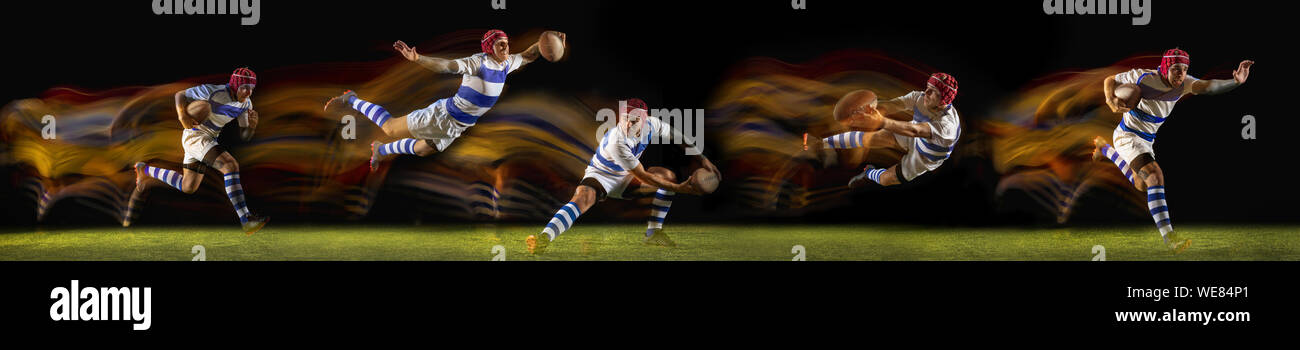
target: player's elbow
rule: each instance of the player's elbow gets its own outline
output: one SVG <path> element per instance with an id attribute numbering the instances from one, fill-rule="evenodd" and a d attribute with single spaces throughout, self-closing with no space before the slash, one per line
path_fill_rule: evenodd
<path id="1" fill-rule="evenodd" d="M 449 74 L 459 71 L 459 65 L 456 61 L 448 60 L 436 60 L 433 66 L 434 70 L 439 73 Z"/>
<path id="2" fill-rule="evenodd" d="M 907 136 L 912 137 L 919 137 L 926 138 L 930 136 L 929 130 L 917 124 L 911 124 L 906 130 Z"/>

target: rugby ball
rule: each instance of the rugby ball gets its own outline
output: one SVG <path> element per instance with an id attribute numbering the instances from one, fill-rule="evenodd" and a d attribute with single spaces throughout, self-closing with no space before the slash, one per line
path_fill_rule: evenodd
<path id="1" fill-rule="evenodd" d="M 874 114 L 877 100 L 877 95 L 873 92 L 869 90 L 855 90 L 843 96 L 836 104 L 833 110 L 834 117 L 838 122 L 847 124 L 857 122 L 866 122 L 870 120 L 859 113 L 864 112 L 868 114 Z M 868 129 L 879 129 L 880 125 L 859 125 L 854 126 L 865 127 Z"/>
<path id="2" fill-rule="evenodd" d="M 1114 95 L 1124 103 L 1123 107 L 1131 109 L 1136 108 L 1141 99 L 1141 92 L 1140 87 L 1135 84 L 1123 84 L 1118 86 L 1114 90 Z"/>
<path id="3" fill-rule="evenodd" d="M 702 193 L 707 194 L 714 192 L 719 186 L 719 177 L 713 172 L 704 168 L 699 168 L 693 173 L 694 183 L 697 189 L 699 189 Z"/>
<path id="4" fill-rule="evenodd" d="M 187 105 L 186 110 L 187 114 L 194 119 L 195 123 L 203 123 L 210 115 L 211 111 L 211 107 L 207 101 L 201 100 L 195 101 Z"/>
<path id="5" fill-rule="evenodd" d="M 563 57 L 565 52 L 564 42 L 558 35 L 553 32 L 545 32 L 538 42 L 541 55 L 547 60 L 553 62 L 557 61 Z"/>

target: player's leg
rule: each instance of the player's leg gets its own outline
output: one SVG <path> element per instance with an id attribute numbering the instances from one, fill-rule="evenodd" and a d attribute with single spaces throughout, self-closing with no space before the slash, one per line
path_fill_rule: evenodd
<path id="1" fill-rule="evenodd" d="M 184 164 L 182 168 L 182 180 L 180 189 L 183 193 L 192 194 L 197 191 L 202 182 L 206 165 L 197 162 L 195 163 Z"/>
<path id="2" fill-rule="evenodd" d="M 389 143 L 385 143 L 378 141 L 374 141 L 371 146 L 372 152 L 372 156 L 370 160 L 370 167 L 371 171 L 377 170 L 384 157 L 392 155 L 406 154 L 409 155 L 415 155 L 423 157 L 432 155 L 437 153 L 437 149 L 432 145 L 433 140 L 418 140 L 414 138 L 405 138 Z"/>
<path id="3" fill-rule="evenodd" d="M 570 201 L 561 207 L 548 223 L 541 234 L 528 236 L 525 243 L 527 250 L 531 253 L 541 253 L 548 244 L 573 225 L 581 214 L 589 209 L 600 198 L 605 194 L 603 188 L 591 178 L 585 178 L 582 183 L 576 188 L 573 196 Z"/>
<path id="4" fill-rule="evenodd" d="M 135 164 L 136 178 L 136 188 L 141 190 L 150 178 L 156 179 L 176 189 L 188 194 L 195 192 L 187 185 L 193 181 L 196 176 L 201 182 L 201 174 L 194 174 L 187 167 L 180 172 L 164 168 L 151 166 L 144 162 L 139 162 Z"/>
<path id="5" fill-rule="evenodd" d="M 401 122 L 390 122 L 393 118 L 386 108 L 376 104 L 358 98 L 355 92 L 348 90 L 342 94 L 329 100 L 324 107 L 326 111 L 337 108 L 347 107 L 359 112 L 382 129 L 389 135 L 395 137 L 402 137 L 409 136 L 409 133 L 393 133 L 398 129 L 405 130 L 406 126 Z"/>
<path id="6" fill-rule="evenodd" d="M 390 137 L 405 138 L 410 138 L 412 135 L 409 129 L 408 121 L 410 116 L 399 117 L 391 120 L 383 125 L 381 125 L 381 129 Z"/>
<path id="7" fill-rule="evenodd" d="M 253 234 L 264 226 L 269 218 L 263 217 L 253 214 L 247 206 L 244 193 L 241 182 L 238 162 L 227 152 L 222 151 L 211 163 L 213 167 L 222 172 L 224 185 L 227 194 L 239 219 L 244 230 L 248 234 Z"/>
<path id="8" fill-rule="evenodd" d="M 897 185 L 902 183 L 902 177 L 900 165 L 895 165 L 885 168 L 878 168 L 869 164 L 862 173 L 850 180 L 849 187 L 860 187 L 868 181 L 873 182 L 885 187 Z"/>
<path id="9" fill-rule="evenodd" d="M 822 139 L 822 147 L 828 149 L 843 149 L 867 147 L 871 138 L 875 132 L 850 131 L 844 133 L 836 134 Z"/>
<path id="10" fill-rule="evenodd" d="M 195 163 L 186 164 L 181 172 L 164 168 L 151 166 L 144 162 L 139 162 L 135 164 L 136 183 L 123 216 L 122 227 L 130 227 L 134 217 L 138 217 L 138 212 L 143 206 L 145 199 L 145 191 L 151 179 L 155 179 L 171 187 L 188 194 L 195 192 L 203 176 L 202 172 L 196 172 L 190 169 L 190 164 L 203 165 Z"/>
<path id="11" fill-rule="evenodd" d="M 654 190 L 654 197 L 650 206 L 650 211 L 647 221 L 647 228 L 645 237 L 642 243 L 664 246 L 674 246 L 675 244 L 662 230 L 663 224 L 674 199 L 677 193 L 648 185 L 644 185 L 638 184 L 638 187 L 648 190 Z M 672 183 L 677 181 L 675 174 L 672 171 L 662 167 L 650 167 L 647 171 L 665 178 Z"/>
<path id="12" fill-rule="evenodd" d="M 1190 245 L 1190 239 L 1184 239 L 1177 235 L 1173 228 L 1168 205 L 1167 206 L 1165 184 L 1162 170 L 1149 153 L 1138 156 L 1133 163 L 1139 167 L 1138 175 L 1147 185 L 1147 203 L 1149 211 L 1164 241 L 1169 248 L 1177 252 L 1184 250 Z"/>
<path id="13" fill-rule="evenodd" d="M 1095 147 L 1093 154 L 1094 161 L 1109 161 L 1117 167 L 1126 179 L 1140 191 L 1146 187 L 1143 181 L 1121 155 L 1109 144 L 1099 136 L 1094 138 L 1093 142 Z"/>
<path id="14" fill-rule="evenodd" d="M 857 188 L 873 182 L 885 186 L 890 186 L 900 184 L 898 166 L 897 164 L 890 167 L 882 168 L 871 165 L 864 166 L 864 171 L 856 176 L 851 178 L 847 186 L 851 188 Z M 900 162 L 911 156 L 910 152 L 916 152 L 902 147 L 898 142 L 894 134 L 888 131 L 883 130 L 872 133 L 866 141 L 873 142 L 873 147 L 889 148 L 902 150 L 904 153 L 903 158 Z"/>

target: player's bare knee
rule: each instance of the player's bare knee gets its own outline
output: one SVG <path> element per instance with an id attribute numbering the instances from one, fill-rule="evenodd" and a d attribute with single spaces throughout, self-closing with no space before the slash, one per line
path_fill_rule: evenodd
<path id="1" fill-rule="evenodd" d="M 180 190 L 186 194 L 192 194 L 196 192 L 200 186 L 201 181 L 183 181 L 182 185 Z"/>
<path id="2" fill-rule="evenodd" d="M 587 186 L 578 186 L 571 201 L 575 203 L 580 209 L 585 211 L 588 208 L 595 202 L 596 195 L 595 190 Z"/>
<path id="3" fill-rule="evenodd" d="M 239 172 L 239 165 L 232 159 L 228 159 L 230 160 L 220 162 L 218 169 L 220 171 L 224 174 L 229 174 Z"/>
<path id="4" fill-rule="evenodd" d="M 418 140 L 414 149 L 416 155 L 423 157 L 429 156 L 437 153 L 437 150 L 431 146 L 424 140 Z"/>
<path id="5" fill-rule="evenodd" d="M 1145 176 L 1143 180 L 1147 186 L 1164 186 L 1164 180 L 1163 173 L 1157 163 L 1151 163 L 1148 165 L 1143 167 L 1143 172 Z"/>

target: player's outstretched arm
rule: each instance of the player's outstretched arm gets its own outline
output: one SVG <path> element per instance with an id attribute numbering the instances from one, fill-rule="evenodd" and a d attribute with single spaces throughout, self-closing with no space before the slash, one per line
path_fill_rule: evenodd
<path id="1" fill-rule="evenodd" d="M 540 50 L 540 40 L 549 34 L 553 34 L 559 37 L 562 43 L 567 47 L 567 41 L 566 36 L 564 33 L 556 31 L 545 31 L 539 38 L 539 40 L 520 53 L 520 56 L 524 59 L 524 63 L 530 63 L 541 57 Z"/>
<path id="2" fill-rule="evenodd" d="M 1233 79 L 1218 79 L 1214 80 L 1208 79 L 1198 80 L 1192 83 L 1192 93 L 1200 95 L 1213 95 L 1225 93 L 1231 91 L 1245 82 L 1249 76 L 1250 68 L 1255 61 L 1245 60 L 1240 63 L 1238 68 L 1233 73 Z"/>
<path id="3" fill-rule="evenodd" d="M 459 69 L 457 61 L 421 55 L 417 53 L 416 49 L 399 40 L 392 45 L 404 58 L 410 61 L 415 62 L 426 68 L 438 73 L 456 73 Z"/>
<path id="4" fill-rule="evenodd" d="M 700 160 L 702 167 L 712 172 L 717 176 L 719 181 L 721 180 L 722 174 L 712 162 L 703 154 L 694 155 Z M 686 137 L 682 134 L 681 130 L 675 127 L 670 127 L 671 139 L 674 140 L 686 140 Z M 677 147 L 685 151 L 689 151 L 691 146 L 685 142 L 677 143 Z M 700 142 L 697 139 L 696 142 Z"/>
<path id="5" fill-rule="evenodd" d="M 638 164 L 636 168 L 632 169 L 630 172 L 633 176 L 644 183 L 666 190 L 684 194 L 700 194 L 693 187 L 688 185 L 692 181 L 693 177 L 686 180 L 681 183 L 674 183 L 659 175 L 646 171 L 643 165 Z"/>
<path id="6" fill-rule="evenodd" d="M 884 119 L 884 123 L 882 129 L 901 135 L 909 137 L 918 137 L 927 138 L 931 136 L 931 128 L 930 123 L 918 123 L 914 124 L 909 122 L 900 121 L 892 119 Z"/>
<path id="7" fill-rule="evenodd" d="M 908 121 L 912 118 L 910 115 L 905 117 L 891 117 L 894 115 L 905 110 L 907 108 L 901 97 L 883 101 L 878 101 L 874 107 L 875 111 L 879 113 L 881 117 L 899 120 Z"/>
<path id="8" fill-rule="evenodd" d="M 190 129 L 196 127 L 197 124 L 192 117 L 188 115 L 186 106 L 187 107 L 189 100 L 185 95 L 185 90 L 176 92 L 175 97 L 175 102 L 178 118 L 180 122 L 185 129 Z"/>

